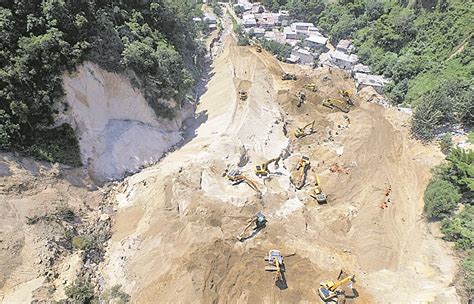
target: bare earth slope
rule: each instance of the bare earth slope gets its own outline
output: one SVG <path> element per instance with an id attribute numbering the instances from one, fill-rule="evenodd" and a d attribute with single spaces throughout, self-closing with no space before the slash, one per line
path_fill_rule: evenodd
<path id="1" fill-rule="evenodd" d="M 356 106 L 348 115 L 350 122 L 339 112 L 332 111 L 321 106 L 322 99 L 330 97 L 336 98 L 338 89 L 354 87 L 352 81 L 339 72 L 322 69 L 303 71 L 296 67 L 284 67 L 296 72 L 301 80 L 294 82 L 282 82 L 279 78 L 283 70 L 280 64 L 267 53 L 256 53 L 252 47 L 238 47 L 232 38 L 227 38 L 224 52 L 215 59 L 211 79 L 197 109 L 200 123 L 186 144 L 168 155 L 159 163 L 127 179 L 115 190 L 119 211 L 114 223 L 114 231 L 101 272 L 109 286 L 121 284 L 137 303 L 207 303 L 319 303 L 317 292 L 319 280 L 334 279 L 341 268 L 356 274 L 358 297 L 350 301 L 357 303 L 434 301 L 440 303 L 457 303 L 458 299 L 452 284 L 456 269 L 454 259 L 447 245 L 434 238 L 422 217 L 422 194 L 430 175 L 429 169 L 440 161 L 441 155 L 434 149 L 410 139 L 406 127 L 407 117 L 393 109 L 387 109 L 356 98 Z M 312 170 L 320 175 L 324 190 L 329 197 L 328 204 L 319 206 L 308 194 L 310 186 L 297 191 L 289 182 L 290 174 L 301 155 L 310 157 Z M 279 249 L 285 256 L 287 286 L 275 286 L 271 273 L 265 272 L 264 256 L 271 249 Z M 246 224 L 246 220 L 260 210 L 267 215 L 269 222 L 266 228 L 253 238 L 241 243 L 234 238 Z M 255 180 L 263 194 L 261 199 L 245 183 L 233 187 L 222 175 L 226 168 L 239 165 L 245 175 Z M 269 179 L 257 179 L 253 173 L 254 165 L 281 154 L 285 158 L 282 165 Z M 297 109 L 294 96 L 305 80 L 316 82 L 319 90 L 315 93 L 308 93 L 308 102 Z M 297 141 L 292 134 L 294 128 L 314 119 L 316 123 L 317 133 Z M 388 187 L 392 187 L 387 208 L 379 208 Z M 336 163 L 345 167 L 347 174 L 328 170 Z M 244 102 L 238 98 L 238 90 L 247 90 L 250 96 Z M 307 181 L 314 181 L 312 172 Z"/>

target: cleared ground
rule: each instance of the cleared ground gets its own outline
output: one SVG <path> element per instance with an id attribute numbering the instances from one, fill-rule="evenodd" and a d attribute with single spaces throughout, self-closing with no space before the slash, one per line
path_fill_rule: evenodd
<path id="1" fill-rule="evenodd" d="M 440 303 L 458 303 L 452 282 L 456 271 L 455 262 L 447 245 L 436 239 L 422 217 L 422 194 L 430 176 L 430 169 L 443 158 L 437 150 L 410 139 L 407 127 L 409 118 L 396 110 L 368 103 L 363 98 L 355 96 L 356 105 L 348 115 L 325 108 L 320 104 L 327 97 L 337 98 L 339 89 L 353 89 L 353 80 L 342 72 L 323 69 L 312 70 L 282 65 L 266 52 L 257 53 L 253 47 L 238 47 L 232 38 L 226 38 L 224 52 L 215 59 L 210 81 L 197 109 L 198 118 L 188 142 L 164 158 L 160 163 L 126 179 L 116 190 L 119 209 L 102 273 L 109 285 L 120 283 L 136 303 L 170 302 L 193 303 L 318 303 L 317 289 L 321 280 L 335 279 L 341 268 L 356 275 L 357 294 L 347 293 L 353 303 L 434 301 Z M 264 257 L 270 249 L 280 249 L 286 256 L 286 286 L 275 286 L 272 274 L 264 271 Z M 254 237 L 242 243 L 235 238 L 251 216 L 261 209 L 269 220 L 267 227 Z M 307 186 L 297 191 L 290 185 L 289 177 L 301 155 L 309 156 L 311 163 Z M 263 194 L 261 199 L 247 184 L 232 186 L 222 175 L 225 169 L 238 166 L 249 177 L 255 180 Z M 255 165 L 281 154 L 285 156 L 282 166 L 266 179 L 258 179 L 252 171 Z M 313 171 L 318 173 L 328 198 L 328 205 L 319 205 L 308 195 L 314 178 Z M 296 107 L 296 94 L 305 82 L 315 82 L 318 88 L 316 93 L 307 92 L 308 100 L 301 108 Z M 297 141 L 293 135 L 294 128 L 315 119 L 317 133 Z M 295 72 L 300 79 L 295 82 L 284 82 L 279 79 L 284 69 Z M 238 98 L 238 90 L 248 90 L 249 98 L 243 101 Z M 335 163 L 345 169 L 340 172 L 330 172 Z M 387 208 L 379 207 L 388 199 Z M 391 191 L 388 197 L 384 193 L 390 187 Z"/>

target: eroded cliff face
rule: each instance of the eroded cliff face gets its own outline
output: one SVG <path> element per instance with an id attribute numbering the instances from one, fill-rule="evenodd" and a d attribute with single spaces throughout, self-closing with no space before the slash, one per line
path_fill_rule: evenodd
<path id="1" fill-rule="evenodd" d="M 58 120 L 70 123 L 76 131 L 79 142 L 82 162 L 88 169 L 92 177 L 99 182 L 122 178 L 126 173 L 136 172 L 141 167 L 156 162 L 173 146 L 182 140 L 182 135 L 180 131 L 183 121 L 193 113 L 192 105 L 178 111 L 177 118 L 170 120 L 157 118 L 152 108 L 148 105 L 140 91 L 132 86 L 126 77 L 105 71 L 92 63 L 86 62 L 73 74 L 64 75 L 63 79 L 66 96 L 67 110 L 59 116 Z M 165 101 L 172 106 L 176 106 L 175 101 Z"/>

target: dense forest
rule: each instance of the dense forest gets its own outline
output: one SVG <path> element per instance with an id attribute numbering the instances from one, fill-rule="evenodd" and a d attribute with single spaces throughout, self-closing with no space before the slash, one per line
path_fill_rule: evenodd
<path id="1" fill-rule="evenodd" d="M 474 91 L 473 87 L 474 71 L 474 44 L 472 18 L 474 14 L 474 2 L 455 0 L 426 0 L 422 1 L 394 0 L 345 0 L 335 1 L 313 0 L 263 0 L 262 3 L 272 10 L 287 9 L 293 20 L 312 22 L 324 32 L 335 43 L 344 38 L 352 39 L 357 48 L 357 53 L 362 62 L 368 64 L 374 72 L 388 77 L 391 81 L 385 91 L 393 104 L 411 105 L 416 109 L 412 127 L 413 134 L 423 140 L 430 140 L 434 138 L 438 130 L 448 125 L 459 124 L 471 127 L 474 123 Z"/>
<path id="2" fill-rule="evenodd" d="M 0 149 L 19 150 L 42 159 L 76 165 L 80 164 L 78 145 L 73 131 L 69 125 L 55 126 L 53 114 L 59 110 L 57 106 L 64 94 L 62 86 L 62 76 L 64 72 L 74 70 L 77 65 L 86 60 L 96 63 L 106 70 L 122 73 L 129 76 L 133 85 L 141 89 L 147 100 L 159 116 L 170 117 L 174 114 L 172 110 L 158 102 L 158 98 L 173 98 L 178 101 L 183 100 L 186 93 L 192 86 L 201 66 L 204 49 L 197 41 L 198 31 L 191 18 L 203 14 L 194 0 L 120 1 L 24 0 L 0 1 Z"/>

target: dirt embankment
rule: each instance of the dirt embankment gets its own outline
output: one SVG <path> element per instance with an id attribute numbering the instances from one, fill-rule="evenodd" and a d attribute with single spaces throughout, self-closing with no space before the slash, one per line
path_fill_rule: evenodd
<path id="1" fill-rule="evenodd" d="M 215 61 L 211 79 L 197 109 L 201 124 L 197 125 L 193 137 L 181 148 L 170 154 L 159 163 L 125 180 L 118 192 L 117 199 L 120 209 L 114 225 L 114 233 L 102 272 L 108 284 L 122 284 L 136 303 L 154 302 L 158 297 L 162 302 L 243 303 L 271 303 L 318 302 L 317 290 L 319 280 L 334 279 L 341 268 L 356 275 L 358 294 L 347 293 L 348 299 L 356 303 L 429 301 L 442 303 L 459 301 L 452 283 L 456 269 L 454 259 L 447 245 L 434 238 L 422 217 L 422 194 L 430 175 L 430 168 L 441 160 L 441 154 L 429 146 L 424 146 L 410 138 L 406 127 L 408 118 L 405 114 L 368 103 L 354 95 L 355 106 L 347 115 L 321 106 L 325 98 L 339 98 L 339 88 L 353 91 L 354 81 L 342 71 L 300 69 L 295 66 L 283 66 L 266 52 L 258 53 L 251 47 L 239 47 L 229 38 L 224 51 Z M 275 286 L 272 274 L 264 271 L 265 263 L 263 259 L 270 249 L 279 249 L 286 256 L 286 286 Z M 268 226 L 254 237 L 242 243 L 235 237 L 257 211 L 263 211 L 268 219 Z M 302 155 L 310 157 L 311 165 L 306 186 L 296 191 L 288 179 Z M 262 195 L 260 199 L 248 185 L 232 186 L 222 175 L 225 169 L 238 167 L 247 176 L 254 180 Z M 275 172 L 269 178 L 257 179 L 253 172 L 254 165 L 279 155 L 284 158 L 279 169 L 270 168 Z M 309 196 L 315 173 L 319 173 L 329 204 L 319 205 Z M 293 137 L 294 129 L 316 119 L 316 133 L 298 140 Z M 314 82 L 318 89 L 315 93 L 306 89 L 307 101 L 301 108 L 296 107 L 296 94 L 306 82 Z M 283 69 L 296 72 L 300 80 L 284 82 L 279 79 Z M 246 100 L 238 99 L 240 89 L 249 92 Z"/>
<path id="2" fill-rule="evenodd" d="M 29 303 L 35 300 L 44 301 L 58 301 L 65 298 L 65 288 L 74 283 L 79 276 L 95 279 L 95 274 L 101 255 L 98 251 L 108 238 L 110 227 L 110 216 L 113 212 L 112 206 L 105 208 L 107 188 L 98 190 L 89 179 L 87 173 L 80 169 L 70 169 L 4 153 L 0 157 L 0 226 L 0 303 Z M 96 250 L 89 251 L 81 247 L 80 243 L 75 244 L 73 238 L 82 236 L 94 241 Z"/>

